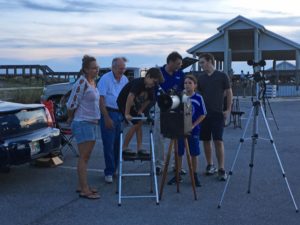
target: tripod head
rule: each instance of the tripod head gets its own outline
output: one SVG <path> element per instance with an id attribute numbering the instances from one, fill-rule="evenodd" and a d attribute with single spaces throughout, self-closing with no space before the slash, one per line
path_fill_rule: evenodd
<path id="1" fill-rule="evenodd" d="M 256 100 L 263 99 L 265 98 L 266 86 L 266 81 L 264 73 L 264 68 L 266 64 L 265 60 L 261 60 L 257 62 L 256 62 L 252 60 L 248 60 L 247 63 L 248 65 L 253 67 L 253 75 L 246 77 L 249 78 L 253 78 L 256 84 L 256 92 L 255 90 L 256 96 Z M 261 67 L 263 68 L 261 71 Z"/>
<path id="2" fill-rule="evenodd" d="M 277 128 L 279 131 L 279 127 L 278 126 L 270 104 L 268 98 L 266 98 L 266 94 L 267 84 L 264 72 L 264 68 L 266 64 L 265 60 L 260 60 L 259 62 L 255 62 L 252 60 L 248 60 L 247 63 L 248 65 L 253 67 L 253 71 L 254 71 L 253 75 L 249 77 L 252 77 L 256 84 L 256 99 L 254 102 L 252 97 L 253 106 L 260 106 L 260 100 L 262 100 L 263 105 L 265 114 L 267 113 L 266 106 L 266 99 L 271 112 L 271 113 Z M 261 69 L 262 66 L 262 71 Z"/>

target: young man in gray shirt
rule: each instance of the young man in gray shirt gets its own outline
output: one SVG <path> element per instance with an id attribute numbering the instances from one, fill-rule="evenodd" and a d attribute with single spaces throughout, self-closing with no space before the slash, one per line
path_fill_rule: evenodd
<path id="1" fill-rule="evenodd" d="M 204 151 L 207 163 L 206 174 L 211 175 L 218 171 L 218 176 L 219 180 L 224 181 L 228 178 L 224 168 L 224 150 L 223 135 L 224 123 L 226 119 L 230 114 L 232 98 L 232 90 L 230 86 L 229 78 L 225 73 L 215 70 L 214 64 L 215 60 L 212 54 L 206 53 L 199 56 L 199 61 L 200 65 L 204 72 L 204 74 L 199 77 L 198 88 L 203 97 L 207 110 L 207 114 L 205 119 L 202 124 L 202 129 L 200 134 L 200 138 L 203 142 Z M 211 137 L 212 137 L 214 144 L 217 158 L 218 162 L 218 170 L 214 167 L 213 162 L 212 154 Z M 227 96 L 227 103 L 226 111 L 223 112 L 224 96 Z"/>

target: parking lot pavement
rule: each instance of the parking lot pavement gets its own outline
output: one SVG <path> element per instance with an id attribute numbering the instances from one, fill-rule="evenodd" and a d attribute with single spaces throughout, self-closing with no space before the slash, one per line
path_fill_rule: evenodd
<path id="1" fill-rule="evenodd" d="M 251 140 L 246 139 L 252 136 L 252 120 L 245 134 L 246 141 L 241 146 L 229 184 L 223 200 L 221 210 L 217 207 L 224 189 L 225 182 L 219 182 L 215 176 L 208 177 L 203 175 L 205 167 L 204 154 L 200 155 L 200 178 L 203 186 L 197 189 L 198 200 L 194 201 L 190 180 L 188 175 L 183 176 L 184 181 L 180 185 L 180 193 L 176 193 L 176 186 L 165 186 L 163 197 L 158 207 L 153 199 L 123 199 L 121 208 L 117 206 L 116 184 L 105 184 L 103 176 L 104 163 L 101 139 L 97 144 L 90 161 L 88 174 L 90 183 L 101 191 L 101 200 L 90 200 L 79 198 L 76 192 L 76 158 L 71 151 L 66 150 L 63 165 L 52 168 L 43 168 L 26 165 L 15 167 L 7 174 L 0 174 L 0 211 L 1 225 L 43 225 L 58 224 L 62 225 L 127 224 L 173 224 L 215 224 L 230 225 L 241 224 L 245 225 L 262 224 L 299 224 L 300 214 L 295 213 L 295 209 L 272 145 L 266 131 L 264 122 L 259 115 L 259 138 L 266 138 L 267 141 L 260 139 L 254 149 L 254 163 L 250 194 L 247 193 L 249 181 L 249 165 L 251 150 Z M 300 125 L 300 100 L 298 99 L 292 101 L 284 99 L 270 102 L 280 131 L 277 131 L 272 117 L 267 108 L 267 117 L 278 152 L 295 200 L 299 207 L 300 201 L 300 177 L 299 169 L 300 155 L 299 151 Z M 231 125 L 225 129 L 224 137 L 226 153 L 226 170 L 230 169 L 237 152 L 237 148 L 244 129 L 234 129 Z M 130 178 L 124 178 L 124 192 L 135 194 L 144 194 L 149 192 L 149 178 Z M 145 171 L 149 168 L 148 162 L 136 162 L 124 163 L 124 170 L 132 172 Z M 242 127 L 244 128 L 247 117 L 251 107 L 250 99 L 243 99 L 240 105 L 245 114 L 242 120 Z M 170 169 L 168 179 L 173 175 Z M 144 142 L 148 141 L 147 137 L 144 137 Z M 147 136 L 148 132 L 143 133 Z"/>

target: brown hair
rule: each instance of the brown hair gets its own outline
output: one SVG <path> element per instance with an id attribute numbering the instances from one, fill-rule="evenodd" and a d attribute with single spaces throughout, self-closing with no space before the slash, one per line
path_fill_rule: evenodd
<path id="1" fill-rule="evenodd" d="M 185 79 L 189 79 L 192 80 L 197 86 L 197 79 L 194 75 L 188 74 L 190 75 L 186 75 L 184 78 L 185 81 Z"/>
<path id="2" fill-rule="evenodd" d="M 167 57 L 167 65 L 170 61 L 174 61 L 173 62 L 177 60 L 178 59 L 182 60 L 182 57 L 178 52 L 174 51 L 170 53 Z"/>
<path id="3" fill-rule="evenodd" d="M 84 55 L 82 59 L 82 64 L 81 73 L 85 73 L 85 69 L 88 69 L 90 65 L 91 62 L 96 61 L 96 58 L 92 56 L 86 55 Z"/>
<path id="4" fill-rule="evenodd" d="M 164 82 L 164 78 L 162 74 L 160 69 L 156 67 L 151 67 L 153 68 L 150 68 L 147 72 L 145 76 L 150 78 L 157 79 L 158 79 L 159 83 L 163 83 Z"/>
<path id="5" fill-rule="evenodd" d="M 210 53 L 204 53 L 200 55 L 199 58 L 200 60 L 200 58 L 204 58 L 205 60 L 209 62 L 210 60 L 213 66 L 214 64 L 215 66 L 215 60 L 214 56 Z"/>

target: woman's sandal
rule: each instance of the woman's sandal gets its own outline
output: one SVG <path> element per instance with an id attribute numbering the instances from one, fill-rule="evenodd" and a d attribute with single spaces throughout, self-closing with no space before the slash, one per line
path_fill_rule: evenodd
<path id="1" fill-rule="evenodd" d="M 80 192 L 79 197 L 84 198 L 91 200 L 99 199 L 100 197 L 101 196 L 97 193 L 90 192 L 90 193 L 85 194 L 87 193 L 81 193 Z"/>
<path id="2" fill-rule="evenodd" d="M 98 190 L 95 188 L 91 187 L 89 188 L 92 193 L 98 193 Z M 76 193 L 80 193 L 81 191 L 81 189 L 76 189 Z"/>

